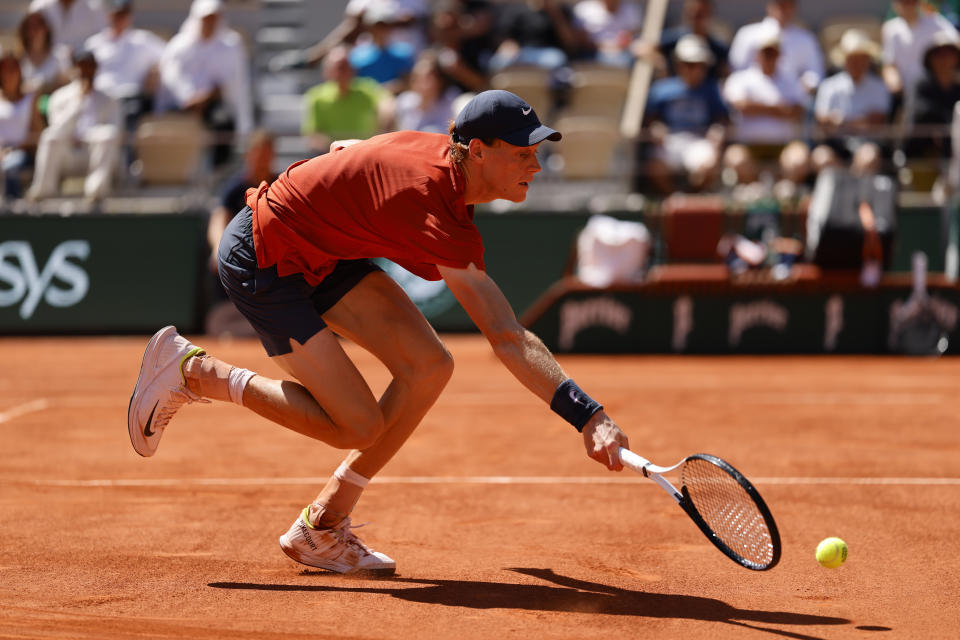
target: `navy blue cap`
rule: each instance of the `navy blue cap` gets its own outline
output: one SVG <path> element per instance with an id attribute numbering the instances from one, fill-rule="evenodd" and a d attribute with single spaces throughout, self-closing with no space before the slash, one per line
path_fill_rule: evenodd
<path id="1" fill-rule="evenodd" d="M 467 103 L 456 118 L 453 131 L 456 141 L 466 144 L 474 138 L 487 139 L 497 138 L 516 146 L 532 146 L 544 140 L 558 141 L 562 137 L 560 133 L 542 124 L 530 105 L 517 95 L 505 90 L 489 90 L 478 94 Z"/>

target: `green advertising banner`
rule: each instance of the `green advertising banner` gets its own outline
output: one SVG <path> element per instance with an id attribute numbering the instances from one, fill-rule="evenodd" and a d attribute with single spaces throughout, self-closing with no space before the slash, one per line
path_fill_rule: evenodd
<path id="1" fill-rule="evenodd" d="M 152 331 L 165 324 L 175 324 L 186 332 L 200 329 L 200 264 L 204 251 L 204 217 L 199 214 L 180 213 L 175 215 L 0 216 L 0 334 L 29 333 L 117 332 Z"/>
<path id="2" fill-rule="evenodd" d="M 903 350 L 905 332 L 950 354 L 960 351 L 957 332 L 960 290 L 948 287 L 931 289 L 923 314 L 906 314 L 912 290 L 906 285 L 885 287 L 879 290 L 845 291 L 812 290 L 744 291 L 731 286 L 726 292 L 662 290 L 641 287 L 599 290 L 575 286 L 555 288 L 547 301 L 525 319 L 525 324 L 555 352 L 604 353 L 685 353 L 708 354 L 745 353 L 883 353 Z"/>

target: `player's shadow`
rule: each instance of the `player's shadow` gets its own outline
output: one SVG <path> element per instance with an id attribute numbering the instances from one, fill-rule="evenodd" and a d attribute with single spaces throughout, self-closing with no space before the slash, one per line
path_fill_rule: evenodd
<path id="1" fill-rule="evenodd" d="M 403 583 L 400 587 L 348 586 L 342 583 L 318 585 L 223 582 L 208 583 L 211 588 L 274 591 L 345 592 L 381 594 L 408 601 L 480 609 L 513 609 L 704 620 L 743 626 L 778 635 L 805 640 L 817 640 L 814 636 L 750 624 L 755 623 L 796 626 L 831 625 L 851 624 L 849 619 L 785 612 L 738 609 L 716 599 L 676 594 L 664 594 L 630 590 L 577 579 L 557 574 L 551 569 L 516 568 L 511 571 L 541 579 L 553 585 L 519 584 L 495 582 L 394 577 L 383 583 Z"/>

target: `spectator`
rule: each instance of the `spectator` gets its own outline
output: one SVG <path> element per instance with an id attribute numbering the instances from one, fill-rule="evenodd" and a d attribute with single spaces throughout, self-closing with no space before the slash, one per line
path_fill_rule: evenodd
<path id="1" fill-rule="evenodd" d="M 649 131 L 653 142 L 652 156 L 646 163 L 647 175 L 657 190 L 664 195 L 674 192 L 674 174 L 685 171 L 690 186 L 697 191 L 708 187 L 716 175 L 728 117 L 716 80 L 708 78 L 708 69 L 714 58 L 706 42 L 698 36 L 692 34 L 680 39 L 674 53 L 678 76 L 657 80 L 651 87 L 646 111 Z"/>
<path id="2" fill-rule="evenodd" d="M 450 86 L 441 69 L 436 56 L 433 52 L 425 51 L 420 56 L 411 74 L 410 89 L 400 94 L 396 100 L 396 113 L 395 122 L 397 130 L 418 130 L 446 134 L 449 129 L 449 123 L 455 116 L 453 109 L 454 102 L 461 92 Z"/>
<path id="3" fill-rule="evenodd" d="M 729 49 L 725 43 L 711 33 L 710 28 L 713 15 L 713 0 L 685 0 L 682 15 L 682 24 L 665 29 L 662 34 L 658 49 L 660 56 L 658 66 L 665 75 L 675 75 L 676 71 L 673 65 L 674 58 L 673 53 L 678 42 L 683 36 L 691 34 L 697 35 L 706 41 L 713 55 L 714 60 L 709 69 L 709 75 L 714 78 L 725 78 L 729 73 L 728 57 Z"/>
<path id="4" fill-rule="evenodd" d="M 807 92 L 814 93 L 824 76 L 824 61 L 817 38 L 812 32 L 796 24 L 796 0 L 766 0 L 766 16 L 762 21 L 743 26 L 736 33 L 730 47 L 729 60 L 732 70 L 742 70 L 754 64 L 759 43 L 766 39 L 771 31 L 780 31 L 781 49 L 778 65 L 781 71 L 786 77 L 799 82 Z"/>
<path id="5" fill-rule="evenodd" d="M 65 172 L 75 173 L 85 169 L 84 196 L 90 202 L 102 199 L 110 189 L 121 141 L 120 111 L 116 100 L 93 87 L 98 64 L 92 52 L 83 49 L 74 54 L 74 80 L 51 95 L 48 107 L 48 126 L 41 134 L 38 146 L 34 179 L 27 197 L 34 200 L 55 195 L 59 192 L 61 175 Z"/>
<path id="6" fill-rule="evenodd" d="M 392 23 L 394 27 L 389 34 L 389 44 L 405 44 L 414 57 L 428 45 L 426 29 L 430 14 L 430 3 L 426 0 L 349 0 L 345 9 L 345 18 L 352 19 L 357 27 L 355 35 L 360 35 L 363 31 L 363 26 L 369 15 L 373 13 L 389 12 L 393 16 Z M 353 44 L 353 38 L 346 41 Z"/>
<path id="7" fill-rule="evenodd" d="M 71 65 L 70 53 L 66 46 L 55 44 L 53 32 L 44 13 L 37 11 L 28 13 L 20 22 L 18 32 L 23 52 L 20 61 L 24 84 L 24 90 L 29 93 L 46 94 L 66 83 Z"/>
<path id="8" fill-rule="evenodd" d="M 891 103 L 891 96 L 881 79 L 871 71 L 871 64 L 880 57 L 880 48 L 862 30 L 850 29 L 844 33 L 838 46 L 832 53 L 835 65 L 842 66 L 844 70 L 824 80 L 817 93 L 814 109 L 816 119 L 826 135 L 826 142 L 843 158 L 850 158 L 858 147 L 866 143 L 875 144 L 880 140 L 877 135 L 887 122 Z"/>
<path id="9" fill-rule="evenodd" d="M 256 187 L 263 182 L 271 183 L 278 177 L 273 167 L 275 157 L 274 138 L 269 132 L 259 129 L 251 133 L 247 141 L 244 166 L 226 181 L 221 192 L 218 204 L 211 212 L 207 227 L 207 238 L 210 249 L 208 276 L 206 280 L 207 301 L 209 308 L 205 321 L 205 330 L 208 335 L 221 335 L 240 336 L 255 335 L 247 321 L 227 298 L 218 276 L 217 250 L 225 228 L 245 205 L 245 196 L 248 188 Z"/>
<path id="10" fill-rule="evenodd" d="M 593 45 L 585 31 L 573 23 L 571 7 L 556 0 L 526 0 L 521 2 L 501 4 L 499 18 L 495 29 L 498 45 L 496 51 L 490 62 L 490 71 L 494 73 L 512 65 L 528 65 L 553 70 L 562 68 L 571 60 L 593 54 Z"/>
<path id="11" fill-rule="evenodd" d="M 906 145 L 906 154 L 910 159 L 924 158 L 939 161 L 949 161 L 952 149 L 950 131 L 955 106 L 960 100 L 960 81 L 957 76 L 960 60 L 960 38 L 947 31 L 941 31 L 932 38 L 924 55 L 925 76 L 917 86 L 913 121 L 914 131 Z"/>
<path id="12" fill-rule="evenodd" d="M 766 40 L 758 42 L 756 63 L 752 66 L 731 74 L 724 84 L 724 96 L 732 108 L 732 119 L 735 126 L 733 139 L 752 147 L 751 151 L 760 161 L 776 159 L 785 144 L 801 136 L 801 125 L 806 112 L 805 105 L 807 98 L 802 88 L 794 81 L 783 75 L 778 66 L 781 44 L 777 32 L 770 32 Z"/>
<path id="13" fill-rule="evenodd" d="M 395 9 L 386 3 L 370 7 L 365 11 L 363 19 L 369 38 L 365 42 L 360 42 L 350 51 L 349 60 L 358 77 L 370 78 L 397 94 L 406 85 L 406 81 L 415 61 L 414 49 L 409 43 L 391 41 L 390 36 L 398 16 Z"/>
<path id="14" fill-rule="evenodd" d="M 433 11 L 430 32 L 438 62 L 444 73 L 464 91 L 479 92 L 488 89 L 489 81 L 485 70 L 492 52 L 492 42 L 490 34 L 493 23 L 493 13 L 487 1 L 439 0 Z"/>
<path id="15" fill-rule="evenodd" d="M 132 0 L 109 0 L 109 26 L 87 40 L 85 47 L 93 52 L 98 62 L 98 72 L 95 81 L 95 87 L 119 101 L 130 130 L 140 115 L 152 109 L 153 96 L 156 91 L 159 77 L 157 68 L 166 43 L 150 31 L 133 28 Z"/>
<path id="16" fill-rule="evenodd" d="M 598 62 L 615 66 L 629 67 L 634 60 L 630 47 L 642 27 L 642 11 L 634 0 L 578 0 L 573 8 L 573 15 L 576 24 L 587 33 L 593 44 Z"/>
<path id="17" fill-rule="evenodd" d="M 245 196 L 248 188 L 256 187 L 262 182 L 272 183 L 277 177 L 273 165 L 275 157 L 274 137 L 268 132 L 259 128 L 249 136 L 247 149 L 243 168 L 231 176 L 224 185 L 218 205 L 212 212 L 208 223 L 207 236 L 211 252 L 211 268 L 216 274 L 216 253 L 224 230 L 231 220 L 246 205 Z M 217 286 L 222 300 L 226 299 L 222 292 L 222 287 Z"/>
<path id="18" fill-rule="evenodd" d="M 390 34 L 390 43 L 404 43 L 413 49 L 414 56 L 427 45 L 426 27 L 430 13 L 427 0 L 350 0 L 345 9 L 343 19 L 319 42 L 305 50 L 296 50 L 284 52 L 270 60 L 269 65 L 270 70 L 275 72 L 314 66 L 320 63 L 334 48 L 342 46 L 353 46 L 364 32 L 364 17 L 367 12 L 385 7 L 396 13 L 393 29 Z"/>
<path id="19" fill-rule="evenodd" d="M 55 37 L 55 43 L 64 45 L 68 51 L 74 51 L 82 47 L 88 38 L 98 32 L 106 26 L 107 20 L 98 0 L 33 0 L 28 7 L 30 12 L 40 11 L 44 14 Z"/>
<path id="20" fill-rule="evenodd" d="M 217 136 L 212 155 L 213 165 L 219 166 L 228 160 L 231 154 L 231 134 L 246 136 L 252 129 L 253 120 L 251 91 L 247 56 L 241 36 L 226 25 L 221 0 L 194 0 L 188 16 L 177 35 L 173 37 L 166 47 L 160 61 L 160 85 L 157 96 L 157 111 L 177 110 L 196 113 Z"/>
<path id="21" fill-rule="evenodd" d="M 937 11 L 920 10 L 919 0 L 894 0 L 893 7 L 898 16 L 886 21 L 882 28 L 883 64 L 883 79 L 889 92 L 900 99 L 905 99 L 912 94 L 917 84 L 924 75 L 924 54 L 935 34 L 941 30 L 956 35 L 958 30 Z"/>
<path id="22" fill-rule="evenodd" d="M 26 93 L 23 88 L 23 80 L 19 61 L 13 54 L 7 53 L 0 56 L 0 160 L 2 164 L 4 183 L 4 198 L 18 198 L 22 196 L 22 189 L 20 175 L 29 164 L 31 157 L 29 151 L 36 143 L 36 137 L 42 127 L 40 115 L 37 109 L 37 94 Z"/>
<path id="23" fill-rule="evenodd" d="M 304 110 L 301 133 L 309 139 L 309 145 L 314 152 L 319 154 L 327 152 L 332 141 L 339 139 L 367 138 L 381 131 L 383 123 L 393 120 L 393 100 L 391 94 L 370 78 L 356 78 L 345 47 L 337 47 L 332 50 L 324 61 L 324 75 L 327 81 L 307 91 L 304 96 Z"/>
<path id="24" fill-rule="evenodd" d="M 807 143 L 799 140 L 791 142 L 784 147 L 779 158 L 780 179 L 776 183 L 774 187 L 774 194 L 781 201 L 797 201 L 809 194 L 813 186 L 814 173 L 812 152 Z"/>

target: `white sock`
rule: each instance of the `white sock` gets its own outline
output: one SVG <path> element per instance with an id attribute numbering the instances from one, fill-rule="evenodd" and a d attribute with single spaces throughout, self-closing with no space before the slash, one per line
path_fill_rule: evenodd
<path id="1" fill-rule="evenodd" d="M 350 469 L 345 460 L 339 466 L 334 473 L 334 476 L 340 480 L 357 486 L 364 489 L 371 480 L 363 476 Z"/>
<path id="2" fill-rule="evenodd" d="M 228 389 L 231 401 L 243 407 L 243 393 L 250 379 L 257 374 L 244 368 L 233 367 L 228 374 Z"/>

